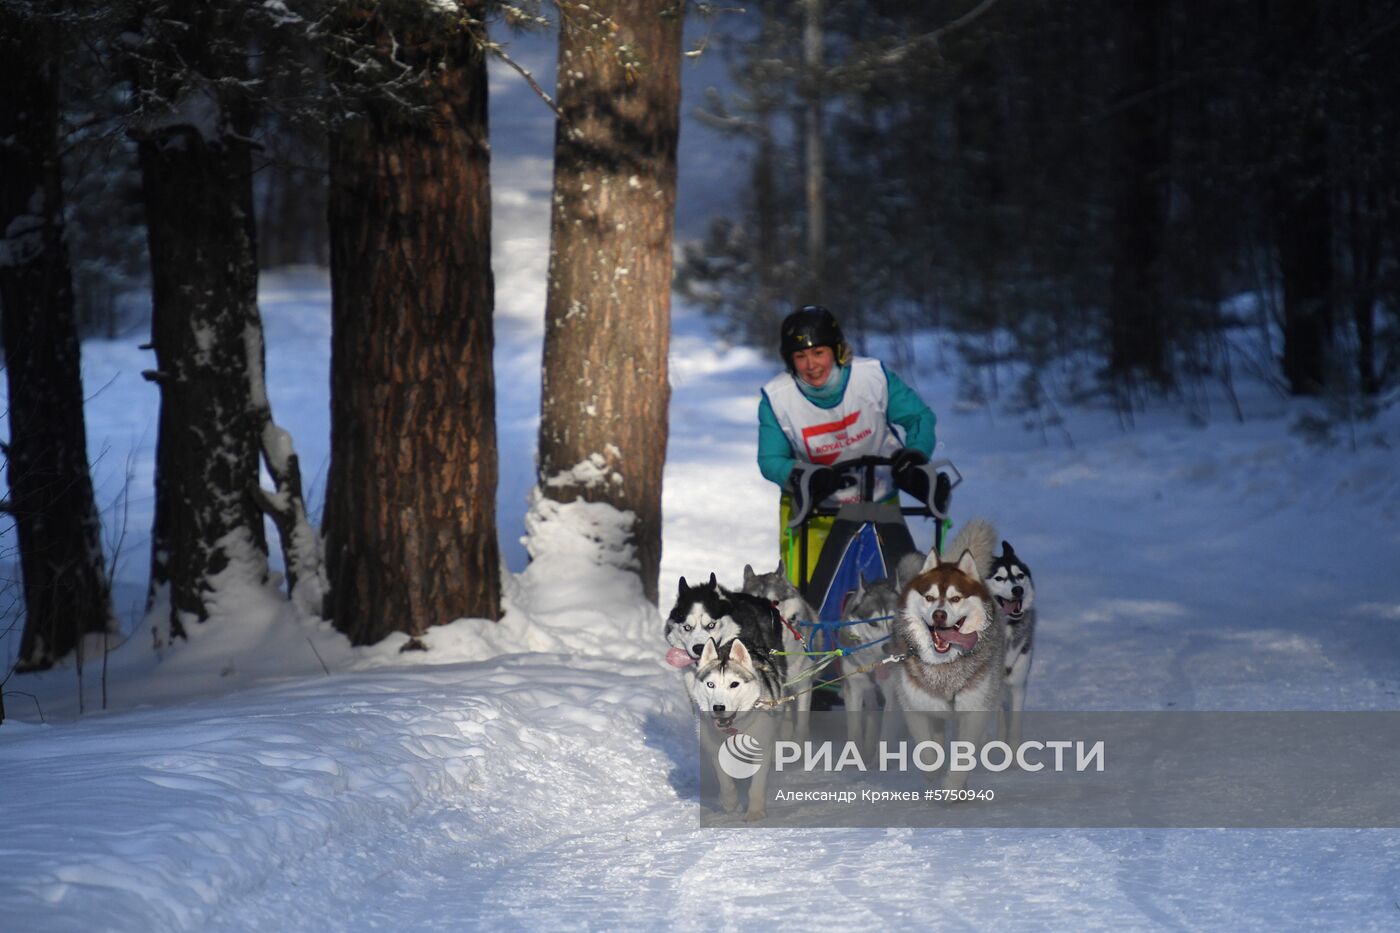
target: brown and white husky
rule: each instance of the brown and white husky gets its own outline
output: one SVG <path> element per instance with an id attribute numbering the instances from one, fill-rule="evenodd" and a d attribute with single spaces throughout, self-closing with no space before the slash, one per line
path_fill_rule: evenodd
<path id="1" fill-rule="evenodd" d="M 895 650 L 905 655 L 894 678 L 893 692 L 912 737 L 917 741 L 935 740 L 935 718 L 926 713 L 957 713 L 958 737 L 976 742 L 982 740 L 995 723 L 1000 708 L 1005 668 L 1005 627 L 997 617 L 995 600 L 985 581 L 998 539 L 990 522 L 978 519 L 964 525 L 945 552 L 955 558 L 947 563 L 931 550 L 919 573 L 904 586 L 893 628 Z M 944 785 L 962 787 L 967 772 L 950 772 Z"/>

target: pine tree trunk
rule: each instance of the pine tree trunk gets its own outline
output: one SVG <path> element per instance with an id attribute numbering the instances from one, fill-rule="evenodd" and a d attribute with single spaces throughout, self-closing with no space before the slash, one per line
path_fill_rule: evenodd
<path id="1" fill-rule="evenodd" d="M 1130 382 L 1141 376 L 1163 386 L 1170 382 L 1161 268 L 1167 220 L 1167 151 L 1169 144 L 1165 128 L 1168 99 L 1163 91 L 1162 32 L 1168 25 L 1164 0 L 1149 3 L 1124 5 L 1114 14 L 1119 17 L 1119 97 L 1123 110 L 1112 117 L 1111 144 L 1113 154 L 1111 275 L 1109 297 L 1110 371 L 1116 379 Z"/>
<path id="2" fill-rule="evenodd" d="M 1331 192 L 1328 176 L 1326 103 L 1316 82 L 1304 79 L 1288 87 L 1274 189 L 1275 230 L 1282 276 L 1284 328 L 1283 369 L 1293 395 L 1317 395 L 1327 388 L 1333 326 L 1333 280 Z M 1315 49 L 1324 33 L 1323 8 L 1316 0 L 1279 0 L 1270 9 L 1282 69 L 1308 75 L 1316 65 Z"/>
<path id="3" fill-rule="evenodd" d="M 184 636 L 187 620 L 206 621 L 217 591 L 239 585 L 258 585 L 267 578 L 267 551 L 263 521 L 255 496 L 259 478 L 259 417 L 250 400 L 250 369 L 262 356 L 262 329 L 256 301 L 257 275 L 250 138 L 253 121 L 251 109 L 235 98 L 215 96 L 189 75 L 218 76 L 233 84 L 247 77 L 247 67 L 234 28 L 215 7 L 188 0 L 170 8 L 171 21 L 189 25 L 152 47 L 165 71 L 144 71 L 136 81 L 154 119 L 136 123 L 152 274 L 152 342 L 158 369 L 145 374 L 160 387 L 160 411 L 156 458 L 156 497 L 152 547 L 151 602 L 168 585 L 170 601 L 170 637 Z M 178 102 L 189 123 L 170 113 L 158 118 L 154 98 Z M 215 125 L 198 124 L 212 109 L 218 115 Z M 221 35 L 225 42 L 208 43 L 210 35 Z"/>
<path id="4" fill-rule="evenodd" d="M 668 0 L 614 0 L 591 5 L 617 27 L 603 43 L 584 20 L 560 30 L 558 103 L 563 116 L 556 129 L 551 245 L 539 439 L 539 472 L 542 494 L 561 503 L 578 499 L 609 503 L 634 515 L 633 533 L 642 584 L 649 599 L 656 600 L 661 550 L 661 487 L 668 432 L 669 386 L 667 364 L 678 126 L 681 19 L 679 5 Z M 623 48 L 636 54 L 637 64 L 630 68 Z"/>
<path id="5" fill-rule="evenodd" d="M 804 0 L 803 79 L 805 95 L 804 154 L 807 249 L 806 289 L 809 300 L 818 304 L 824 301 L 824 269 L 826 253 L 826 199 L 825 186 L 826 164 L 823 141 L 824 126 L 823 75 L 824 17 L 823 0 Z"/>
<path id="6" fill-rule="evenodd" d="M 493 368 L 493 282 L 490 264 L 490 200 L 486 70 L 483 53 L 464 31 L 441 17 L 384 6 L 360 19 L 360 40 L 385 53 L 395 41 L 400 59 L 432 76 L 421 87 L 426 113 L 414 116 L 386 102 L 371 102 L 365 113 L 335 132 L 331 141 L 332 445 L 325 519 L 331 612 L 335 625 L 357 644 L 374 643 L 394 631 L 419 636 L 429 627 L 464 617 L 498 619 L 501 571 L 495 517 L 497 462 Z"/>
<path id="7" fill-rule="evenodd" d="M 8 506 L 16 527 L 25 611 L 17 670 L 42 670 L 81 646 L 82 636 L 113 629 L 110 592 L 87 456 L 79 353 L 70 270 L 64 238 L 64 212 L 59 149 L 59 43 L 53 27 L 23 23 L 8 13 L 0 18 L 0 150 L 0 302 L 9 396 L 10 439 L 6 449 L 10 491 Z"/>

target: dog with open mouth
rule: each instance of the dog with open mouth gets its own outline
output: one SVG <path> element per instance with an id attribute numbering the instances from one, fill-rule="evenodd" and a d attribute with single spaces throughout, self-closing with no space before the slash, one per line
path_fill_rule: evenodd
<path id="1" fill-rule="evenodd" d="M 781 701 L 781 688 L 784 672 L 783 658 L 757 645 L 750 647 L 739 637 L 723 645 L 708 639 L 697 663 L 697 669 L 689 687 L 691 698 L 698 715 L 697 730 L 708 761 L 715 762 L 720 748 L 730 736 L 742 734 L 750 738 L 761 755 L 757 770 L 750 777 L 745 821 L 761 820 L 765 814 L 767 777 L 771 768 L 780 715 L 774 711 Z M 722 768 L 717 768 L 721 807 L 730 814 L 738 809 L 738 789 L 734 779 Z"/>
<path id="2" fill-rule="evenodd" d="M 947 563 L 931 550 L 919 573 L 904 586 L 893 628 L 896 651 L 904 656 L 893 682 L 894 698 L 915 741 L 934 741 L 934 718 L 920 713 L 956 713 L 960 738 L 979 742 L 987 733 L 1000 709 L 1005 669 L 1005 632 L 996 612 L 996 602 L 986 582 L 998 536 L 991 523 L 978 518 L 964 525 L 945 552 L 955 557 Z M 950 772 L 944 786 L 961 787 L 966 779 L 966 772 Z"/>
<path id="3" fill-rule="evenodd" d="M 1026 689 L 1031 666 L 1036 618 L 1034 585 L 1030 568 L 1016 553 L 1008 541 L 1002 540 L 1002 554 L 995 558 L 987 584 L 996 602 L 999 617 L 1005 625 L 1006 641 L 1004 676 L 1008 713 L 1004 738 L 1015 747 L 1021 739 L 1021 716 L 1024 709 Z"/>

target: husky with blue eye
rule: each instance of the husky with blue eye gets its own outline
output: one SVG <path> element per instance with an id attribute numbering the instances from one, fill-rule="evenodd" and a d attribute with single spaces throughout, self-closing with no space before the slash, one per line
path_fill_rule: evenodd
<path id="1" fill-rule="evenodd" d="M 1032 658 L 1036 613 L 1034 606 L 1035 592 L 1030 569 L 1016 554 L 1009 542 L 1002 540 L 1002 555 L 995 558 L 987 583 L 997 606 L 998 614 L 1005 626 L 1006 634 L 1005 687 L 1009 711 L 1004 738 L 1014 747 L 1020 744 L 1021 736 L 1021 719 Z"/>
<path id="2" fill-rule="evenodd" d="M 738 790 L 734 776 L 724 765 L 734 763 L 734 754 L 740 755 L 739 765 L 748 767 L 746 776 L 750 779 L 745 821 L 761 820 L 765 814 L 767 777 L 772 765 L 781 714 L 782 659 L 757 646 L 751 649 L 738 637 L 722 646 L 709 639 L 701 653 L 694 679 L 689 682 L 690 695 L 698 715 L 697 730 L 708 760 L 716 766 L 722 809 L 731 813 L 738 810 Z"/>
<path id="3" fill-rule="evenodd" d="M 712 573 L 706 583 L 694 586 L 688 585 L 684 577 L 680 578 L 676 602 L 665 623 L 664 635 L 668 644 L 686 659 L 687 665 L 697 660 L 711 639 L 721 646 L 736 638 L 743 638 L 750 647 L 772 651 L 782 649 L 783 625 L 772 604 L 765 599 L 729 590 L 718 584 L 716 576 Z"/>

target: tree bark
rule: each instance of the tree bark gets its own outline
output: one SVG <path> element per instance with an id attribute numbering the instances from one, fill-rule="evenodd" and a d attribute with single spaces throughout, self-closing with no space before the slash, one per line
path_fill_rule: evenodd
<path id="1" fill-rule="evenodd" d="M 245 48 L 237 24 L 223 7 L 194 0 L 178 0 L 165 9 L 164 31 L 153 35 L 135 84 L 141 109 L 132 132 L 138 142 L 152 271 L 152 342 L 158 369 L 146 374 L 160 389 L 150 603 L 168 586 L 170 637 L 184 636 L 186 622 L 207 620 L 217 591 L 241 584 L 260 585 L 267 577 L 267 549 L 262 515 L 257 504 L 260 420 L 250 398 L 250 367 L 261 369 L 262 329 L 256 301 L 257 277 L 250 138 L 255 112 L 234 88 L 248 77 Z"/>
<path id="2" fill-rule="evenodd" d="M 1130 382 L 1142 376 L 1161 386 L 1170 383 L 1162 273 L 1167 217 L 1167 152 L 1166 113 L 1169 98 L 1160 89 L 1164 83 L 1163 34 L 1169 15 L 1164 0 L 1153 0 L 1149 3 L 1125 5 L 1114 14 L 1119 18 L 1118 66 L 1121 77 L 1118 96 L 1124 108 L 1114 116 L 1110 132 L 1113 155 L 1111 272 L 1109 286 L 1109 371 L 1117 380 Z"/>
<path id="3" fill-rule="evenodd" d="M 668 352 L 679 101 L 681 6 L 668 0 L 611 0 L 591 7 L 610 24 L 595 30 L 581 13 L 561 28 L 557 101 L 563 115 L 556 129 L 551 243 L 539 437 L 539 480 L 544 495 L 554 500 L 606 502 L 632 514 L 638 572 L 648 599 L 657 599 L 661 546 L 662 477 L 668 433 Z M 599 43 L 599 31 L 612 37 Z"/>
<path id="4" fill-rule="evenodd" d="M 804 0 L 803 63 L 803 84 L 805 100 L 804 151 L 807 251 L 806 287 L 810 301 L 819 304 L 826 300 L 823 296 L 826 253 L 826 203 L 825 182 L 826 164 L 823 141 L 824 125 L 824 66 L 823 62 L 824 24 L 823 0 Z"/>
<path id="5" fill-rule="evenodd" d="M 80 651 L 83 635 L 114 630 L 110 593 L 87 455 L 78 341 L 70 270 L 64 236 L 64 210 L 59 149 L 60 39 L 55 25 L 23 21 L 13 13 L 0 14 L 0 156 L 0 309 L 9 393 L 10 440 L 6 449 L 10 489 L 7 507 L 15 523 L 26 615 L 16 670 L 43 670 L 74 650 Z"/>
<path id="6" fill-rule="evenodd" d="M 498 619 L 501 571 L 495 516 L 497 454 L 493 368 L 493 281 L 490 263 L 490 202 L 487 89 L 484 53 L 462 25 L 432 11 L 428 4 L 361 8 L 355 33 L 369 55 L 397 57 L 423 73 L 417 112 L 384 100 L 368 100 L 363 112 L 334 133 L 331 141 L 332 443 L 325 522 L 333 623 L 356 644 L 371 644 L 396 631 L 415 636 L 461 617 Z"/>
<path id="7" fill-rule="evenodd" d="M 1282 280 L 1284 327 L 1283 371 L 1293 395 L 1318 395 L 1327 387 L 1333 328 L 1333 279 L 1331 190 L 1328 175 L 1328 124 L 1321 82 L 1311 80 L 1320 38 L 1324 35 L 1322 6 L 1315 0 L 1276 0 L 1269 9 L 1282 73 L 1302 74 L 1302 80 L 1278 81 L 1287 97 L 1284 104 L 1274 188 L 1274 223 Z"/>

